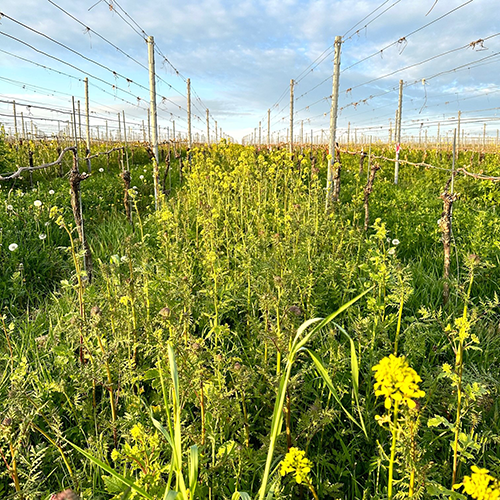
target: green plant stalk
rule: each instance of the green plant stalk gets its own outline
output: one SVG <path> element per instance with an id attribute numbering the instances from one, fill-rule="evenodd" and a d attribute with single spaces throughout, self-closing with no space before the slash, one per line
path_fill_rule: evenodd
<path id="1" fill-rule="evenodd" d="M 464 354 L 465 330 L 467 322 L 468 304 L 470 297 L 473 281 L 473 271 L 471 275 L 465 301 L 463 313 L 462 317 L 462 321 L 458 335 L 459 340 L 459 344 L 457 352 L 455 365 L 457 372 L 458 379 L 457 386 L 457 412 L 454 432 L 453 455 L 452 489 L 456 483 L 459 465 L 458 460 L 458 443 L 460 431 L 462 399 L 462 386 L 463 368 Z"/>
<path id="2" fill-rule="evenodd" d="M 201 431 L 202 435 L 201 436 L 201 444 L 204 445 L 205 443 L 206 434 L 205 419 L 205 406 L 204 393 L 203 380 L 201 377 L 200 382 L 200 397 L 201 419 L 201 427 L 202 425 Z"/>
<path id="3" fill-rule="evenodd" d="M 15 458 L 15 451 L 11 443 L 9 443 L 10 450 L 12 458 L 12 465 L 9 465 L 6 458 L 0 449 L 0 453 L 8 471 L 11 476 L 13 480 L 15 489 L 19 496 L 20 500 L 24 498 L 22 494 L 19 480 L 19 476 L 17 470 L 17 464 Z"/>
<path id="4" fill-rule="evenodd" d="M 11 363 L 13 363 L 13 352 L 9 336 L 6 328 L 5 319 L 3 315 L 1 315 L 2 324 L 4 332 L 7 342 L 10 354 Z"/>
<path id="5" fill-rule="evenodd" d="M 283 414 L 283 407 L 286 395 L 286 390 L 290 376 L 292 367 L 295 357 L 305 346 L 312 336 L 329 323 L 337 316 L 373 289 L 373 286 L 342 306 L 336 311 L 325 318 L 314 318 L 306 321 L 300 326 L 294 339 L 291 345 L 289 356 L 286 365 L 285 372 L 281 375 L 271 423 L 270 442 L 262 481 L 258 496 L 258 500 L 264 500 L 266 493 L 274 452 L 278 436 L 282 428 Z M 301 339 L 302 335 L 308 327 L 314 323 L 318 323 L 314 328 Z"/>
<path id="6" fill-rule="evenodd" d="M 105 363 L 109 388 L 108 387 L 109 392 L 110 404 L 112 417 L 113 429 L 113 433 L 115 448 L 117 445 L 116 422 L 117 415 L 116 414 L 116 409 L 114 399 L 113 383 L 109 364 L 100 335 L 97 333 L 98 342 L 102 353 L 105 360 Z"/>
<path id="7" fill-rule="evenodd" d="M 309 478 L 306 477 L 305 480 L 307 485 L 315 500 L 319 500 L 319 498 L 316 492 L 314 487 L 313 487 L 312 483 Z"/>
<path id="8" fill-rule="evenodd" d="M 111 307 L 110 308 L 110 317 L 111 329 L 114 337 L 116 333 L 115 326 L 115 307 L 113 306 Z M 111 294 L 111 290 L 109 281 L 110 281 L 109 277 L 104 273 L 103 273 L 105 276 L 106 288 L 108 296 L 109 302 L 111 303 L 113 302 L 113 298 Z"/>
<path id="9" fill-rule="evenodd" d="M 280 340 L 281 338 L 281 332 L 280 313 L 279 308 L 281 300 L 281 286 L 278 286 L 278 299 L 276 307 L 276 319 L 277 325 L 276 323 L 277 331 L 277 339 Z M 279 349 L 277 350 L 276 375 L 278 375 L 279 377 L 281 370 L 281 350 Z"/>
<path id="10" fill-rule="evenodd" d="M 245 396 L 243 391 L 241 394 L 242 407 L 244 420 L 245 438 L 245 445 L 248 449 L 249 447 L 249 427 L 247 410 L 245 400 Z"/>
<path id="11" fill-rule="evenodd" d="M 41 433 L 52 445 L 56 447 L 60 454 L 70 475 L 74 481 L 78 484 L 77 479 L 74 475 L 71 467 L 61 447 L 46 433 L 40 428 L 32 422 L 31 425 L 34 429 Z"/>
<path id="12" fill-rule="evenodd" d="M 392 431 L 392 441 L 390 458 L 389 465 L 388 493 L 388 500 L 392 500 L 393 494 L 393 473 L 395 457 L 396 445 L 397 441 L 398 407 L 398 403 L 397 400 L 394 404 L 394 417 Z"/>
<path id="13" fill-rule="evenodd" d="M 401 328 L 401 324 L 403 308 L 404 304 L 404 291 L 402 291 L 399 308 L 398 315 L 397 327 L 396 331 L 394 349 L 394 355 L 397 356 L 398 344 L 399 336 Z"/>
<path id="14" fill-rule="evenodd" d="M 129 271 L 130 280 L 129 278 L 130 285 L 129 289 L 130 297 L 130 301 L 132 320 L 132 332 L 134 344 L 133 357 L 134 365 L 136 361 L 137 349 L 137 315 L 135 307 L 135 285 L 134 281 L 132 261 L 130 255 L 128 255 Z"/>

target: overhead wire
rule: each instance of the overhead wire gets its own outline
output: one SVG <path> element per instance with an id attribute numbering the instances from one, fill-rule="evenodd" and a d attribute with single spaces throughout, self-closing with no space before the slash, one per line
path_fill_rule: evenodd
<path id="1" fill-rule="evenodd" d="M 57 4 L 52 0 L 48 0 L 50 3 L 60 10 L 69 17 L 84 27 L 86 31 L 94 33 L 94 34 L 131 60 L 147 71 L 150 69 L 147 66 L 139 61 L 106 38 L 74 16 L 65 10 Z M 162 76 L 157 75 L 158 79 L 167 85 L 173 90 L 183 97 L 186 97 L 182 92 L 177 89 L 168 82 L 161 77 Z"/>
<path id="2" fill-rule="evenodd" d="M 349 37 L 345 38 L 349 32 L 349 30 L 342 38 L 346 41 L 350 39 L 355 35 L 359 33 L 361 30 L 366 29 L 369 25 L 380 17 L 400 2 L 402 0 L 396 0 L 393 4 L 386 9 L 377 16 L 371 20 L 361 28 L 359 29 Z M 380 6 L 371 14 L 368 17 L 372 15 L 377 10 L 387 3 L 388 0 L 385 2 Z"/>

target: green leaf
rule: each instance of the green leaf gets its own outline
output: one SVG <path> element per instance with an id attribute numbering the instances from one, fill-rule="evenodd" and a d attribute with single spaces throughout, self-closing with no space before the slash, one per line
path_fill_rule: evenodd
<path id="1" fill-rule="evenodd" d="M 117 472 L 111 467 L 107 464 L 102 461 L 63 437 L 64 440 L 80 453 L 88 459 L 93 463 L 98 466 L 106 472 L 111 476 L 119 480 L 145 498 L 149 500 L 156 500 L 152 496 L 130 479 Z"/>
<path id="2" fill-rule="evenodd" d="M 195 493 L 197 485 L 198 478 L 199 462 L 199 457 L 198 446 L 194 445 L 190 447 L 190 452 L 188 464 L 189 472 L 189 486 L 190 490 L 191 498 L 194 498 Z"/>
<path id="3" fill-rule="evenodd" d="M 432 418 L 428 419 L 427 426 L 430 427 L 437 427 L 443 424 L 447 428 L 451 429 L 453 425 L 444 417 L 442 416 L 436 415 Z"/>
<path id="4" fill-rule="evenodd" d="M 436 496 L 441 497 L 449 498 L 452 500 L 467 500 L 467 497 L 455 491 L 450 490 L 437 483 L 428 483 L 426 489 L 426 493 L 434 497 Z"/>
<path id="5" fill-rule="evenodd" d="M 235 491 L 232 496 L 231 499 L 232 500 L 251 500 L 251 498 L 249 494 L 245 492 L 243 492 Z"/>
<path id="6" fill-rule="evenodd" d="M 319 357 L 313 352 L 308 349 L 306 349 L 314 363 L 318 372 L 323 379 L 325 383 L 330 391 L 332 395 L 337 402 L 344 411 L 350 420 L 356 425 L 362 429 L 366 437 L 368 437 L 363 420 L 360 424 L 347 409 L 343 405 L 339 396 L 327 371 L 321 361 Z"/>

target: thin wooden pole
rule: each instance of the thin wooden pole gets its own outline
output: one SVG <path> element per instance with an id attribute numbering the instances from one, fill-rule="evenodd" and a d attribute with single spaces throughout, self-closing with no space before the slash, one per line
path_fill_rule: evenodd
<path id="1" fill-rule="evenodd" d="M 13 108 L 14 122 L 15 138 L 16 146 L 17 148 L 18 138 L 18 129 L 17 120 L 16 107 L 16 103 L 14 99 L 13 104 Z"/>
<path id="2" fill-rule="evenodd" d="M 90 127 L 90 121 L 89 100 L 89 96 L 88 79 L 87 76 L 84 80 L 85 84 L 85 102 L 86 124 L 86 156 L 90 155 L 91 144 Z M 87 169 L 90 174 L 91 171 L 91 160 L 87 158 Z"/>
<path id="3" fill-rule="evenodd" d="M 120 113 L 117 113 L 118 125 L 118 136 L 117 138 L 118 142 L 121 142 L 122 138 L 121 129 L 121 118 Z"/>
<path id="4" fill-rule="evenodd" d="M 207 107 L 206 112 L 206 118 L 207 136 L 207 145 L 211 146 L 210 145 L 210 131 L 209 114 L 209 110 Z"/>
<path id="5" fill-rule="evenodd" d="M 127 171 L 130 171 L 129 164 L 128 147 L 126 130 L 125 113 L 123 109 L 122 112 L 123 123 L 124 135 L 124 144 L 126 160 Z"/>
<path id="6" fill-rule="evenodd" d="M 147 117 L 148 127 L 148 141 L 150 145 L 151 143 L 151 111 L 149 107 L 148 109 Z"/>
<path id="7" fill-rule="evenodd" d="M 294 110 L 294 81 L 292 78 L 290 81 L 290 133 L 289 150 L 291 154 L 293 151 L 293 132 Z"/>
<path id="8" fill-rule="evenodd" d="M 156 100 L 156 80 L 155 71 L 154 48 L 154 36 L 148 36 L 148 51 L 149 73 L 150 95 L 150 111 L 152 130 L 152 144 L 154 156 L 154 180 L 155 209 L 158 210 L 159 206 L 159 199 L 160 195 L 159 190 L 159 160 L 158 137 L 157 115 Z"/>
<path id="9" fill-rule="evenodd" d="M 335 148 L 336 142 L 336 131 L 338 108 L 339 87 L 340 65 L 340 61 L 342 37 L 340 36 L 336 36 L 335 41 L 334 69 L 333 73 L 332 90 L 332 98 L 330 114 L 330 125 L 329 146 L 328 169 L 326 201 L 326 208 L 328 209 L 330 202 L 333 201 L 333 184 L 335 156 L 336 152 Z"/>
<path id="10" fill-rule="evenodd" d="M 77 104 L 78 120 L 78 133 L 80 140 L 82 137 L 81 118 L 81 109 L 80 100 L 77 100 Z"/>
<path id="11" fill-rule="evenodd" d="M 268 147 L 270 146 L 271 142 L 271 119 L 270 117 L 271 113 L 270 109 L 268 109 L 268 113 L 267 120 L 268 118 L 267 135 L 267 143 Z"/>
<path id="12" fill-rule="evenodd" d="M 191 89 L 190 78 L 188 78 L 187 81 L 187 114 L 188 136 L 188 149 L 191 150 L 192 146 L 192 140 L 191 119 Z"/>
<path id="13" fill-rule="evenodd" d="M 401 129 L 402 115 L 403 93 L 403 80 L 400 80 L 399 85 L 399 89 L 398 116 L 397 136 L 396 141 L 396 157 L 394 177 L 394 183 L 398 185 L 399 169 L 399 159 L 401 143 Z"/>
<path id="14" fill-rule="evenodd" d="M 76 122 L 76 118 L 75 99 L 73 95 L 72 98 L 72 127 L 74 135 L 74 142 L 75 148 L 78 148 L 78 136 Z M 78 149 L 77 151 L 77 165 L 78 163 Z"/>

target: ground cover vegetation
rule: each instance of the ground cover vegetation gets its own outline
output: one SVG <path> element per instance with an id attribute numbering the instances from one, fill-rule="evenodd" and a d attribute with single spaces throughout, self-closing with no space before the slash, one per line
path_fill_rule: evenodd
<path id="1" fill-rule="evenodd" d="M 328 498 L 351 499 L 498 498 L 500 471 L 500 313 L 497 294 L 500 277 L 500 184 L 456 175 L 453 189 L 460 194 L 453 207 L 449 299 L 443 304 L 442 194 L 450 180 L 451 153 L 444 150 L 407 149 L 402 158 L 442 168 L 401 167 L 398 186 L 393 184 L 393 164 L 381 160 L 369 200 L 370 221 L 364 230 L 368 161 L 359 169 L 359 156 L 343 155 L 340 200 L 325 212 L 326 153 L 323 147 L 296 149 L 292 157 L 285 148 L 260 149 L 223 142 L 192 149 L 190 163 L 184 148 L 171 152 L 168 175 L 163 176 L 169 145 L 162 146 L 161 195 L 155 206 L 151 161 L 140 144 L 129 146 L 131 185 L 127 192 L 132 222 L 125 214 L 122 152 L 93 158 L 91 176 L 80 184 L 86 235 L 93 259 L 93 279 L 89 282 L 72 213 L 67 175 L 72 161 L 0 184 L 1 331 L 0 350 L 0 497 L 48 500 L 52 494 L 70 488 L 83 499 Z M 32 149 L 35 164 L 56 159 L 58 143 L 13 145 L 1 140 L 0 171 L 12 173 Z M 499 176 L 500 164 L 497 154 L 461 151 L 457 165 Z M 392 158 L 393 149 L 378 144 L 372 151 Z"/>

